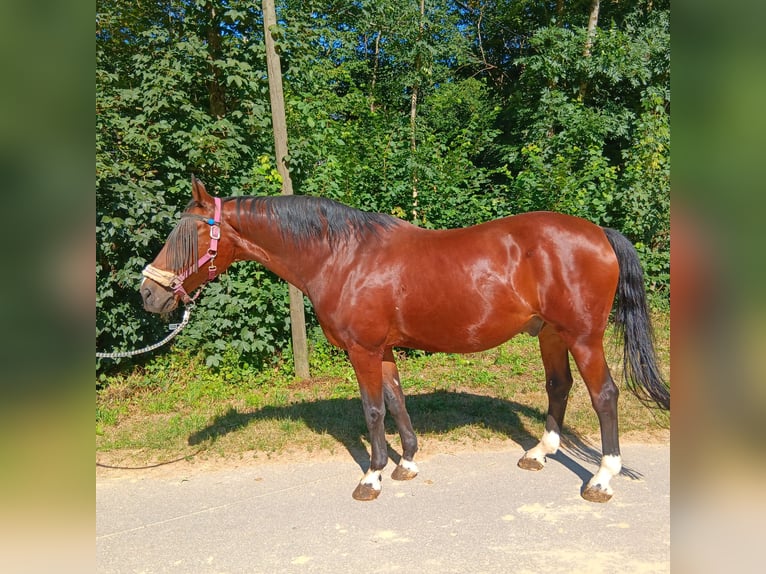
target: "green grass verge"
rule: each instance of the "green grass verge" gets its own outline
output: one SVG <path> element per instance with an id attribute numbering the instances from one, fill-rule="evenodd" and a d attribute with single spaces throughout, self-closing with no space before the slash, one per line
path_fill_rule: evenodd
<path id="1" fill-rule="evenodd" d="M 215 372 L 205 366 L 204 357 L 177 353 L 166 354 L 129 374 L 101 380 L 96 402 L 96 454 L 111 461 L 152 462 L 207 455 L 236 457 L 251 453 L 281 454 L 287 452 L 360 452 L 367 449 L 366 431 L 356 380 L 344 353 L 322 345 L 312 353 L 311 380 L 297 382 L 283 365 L 261 372 L 228 362 Z M 542 432 L 547 404 L 543 370 L 536 339 L 522 334 L 496 349 L 470 355 L 416 354 L 400 358 L 398 364 L 413 425 L 422 443 L 443 441 L 472 444 L 495 440 L 513 439 L 530 447 Z M 645 436 L 669 429 L 669 415 L 648 409 L 625 390 L 619 399 L 620 433 L 638 432 Z M 565 420 L 565 433 L 577 437 L 593 437 L 600 430 L 586 390 L 574 366 L 575 381 Z M 665 375 L 669 376 L 669 315 L 665 312 L 654 317 L 659 358 Z M 620 388 L 619 349 L 610 334 L 607 344 L 612 370 Z M 386 427 L 392 449 L 398 450 L 399 440 L 391 420 Z"/>

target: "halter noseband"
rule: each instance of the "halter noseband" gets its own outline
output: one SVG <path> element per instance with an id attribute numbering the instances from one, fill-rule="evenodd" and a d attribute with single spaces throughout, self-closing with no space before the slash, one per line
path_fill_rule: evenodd
<path id="1" fill-rule="evenodd" d="M 172 289 L 175 294 L 179 295 L 185 304 L 193 303 L 200 294 L 201 286 L 193 296 L 188 295 L 182 283 L 196 270 L 209 262 L 207 283 L 216 277 L 217 271 L 214 261 L 217 255 L 218 242 L 221 235 L 220 225 L 221 221 L 221 201 L 220 197 L 214 197 L 215 209 L 213 218 L 206 218 L 193 214 L 182 214 L 182 217 L 194 217 L 205 221 L 210 227 L 210 244 L 207 251 L 198 261 L 196 267 L 187 269 L 179 275 L 156 268 L 150 264 L 142 271 L 142 275 L 164 286 Z"/>

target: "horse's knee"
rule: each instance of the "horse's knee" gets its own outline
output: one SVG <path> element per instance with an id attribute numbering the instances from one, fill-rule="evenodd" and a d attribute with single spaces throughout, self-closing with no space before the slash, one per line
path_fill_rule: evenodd
<path id="1" fill-rule="evenodd" d="M 365 419 L 369 429 L 371 430 L 377 427 L 382 424 L 385 417 L 385 407 L 381 408 L 376 406 L 367 406 L 365 409 Z"/>

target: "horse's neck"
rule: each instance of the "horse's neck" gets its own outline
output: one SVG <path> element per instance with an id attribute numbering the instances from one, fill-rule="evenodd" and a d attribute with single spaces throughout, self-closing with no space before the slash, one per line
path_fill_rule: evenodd
<path id="1" fill-rule="evenodd" d="M 248 233 L 240 234 L 243 240 L 242 251 L 238 259 L 257 261 L 282 278 L 302 290 L 306 291 L 306 285 L 321 272 L 325 262 L 333 253 L 330 244 L 325 240 L 292 241 L 283 237 L 282 230 L 277 222 L 262 220 L 258 225 L 248 226 Z"/>

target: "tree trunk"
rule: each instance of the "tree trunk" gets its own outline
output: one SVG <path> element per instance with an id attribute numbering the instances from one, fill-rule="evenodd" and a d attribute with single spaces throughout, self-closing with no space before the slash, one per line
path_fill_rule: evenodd
<path id="1" fill-rule="evenodd" d="M 262 6 L 263 12 L 267 65 L 277 168 L 282 180 L 282 194 L 287 195 L 293 195 L 292 183 L 286 161 L 288 154 L 286 119 L 282 82 L 281 65 L 271 30 L 276 24 L 276 17 L 274 0 L 263 0 Z M 308 356 L 303 293 L 290 283 L 290 306 L 291 326 L 295 373 L 298 378 L 309 378 Z"/>
<path id="2" fill-rule="evenodd" d="M 219 119 L 223 118 L 226 113 L 226 103 L 224 84 L 221 72 L 216 63 L 221 57 L 222 51 L 220 33 L 218 29 L 219 22 L 215 6 L 210 2 L 206 6 L 210 20 L 208 24 L 206 32 L 208 51 L 210 58 L 210 67 L 212 76 L 208 83 L 209 105 L 211 115 Z"/>
<path id="3" fill-rule="evenodd" d="M 598 22 L 600 7 L 600 0 L 592 0 L 586 36 L 586 39 L 583 51 L 583 56 L 585 59 L 590 58 L 593 41 L 596 33 Z M 579 100 L 584 101 L 587 91 L 587 83 L 584 79 L 581 83 L 579 93 Z"/>
<path id="4" fill-rule="evenodd" d="M 374 58 L 373 71 L 370 89 L 370 112 L 375 112 L 375 89 L 379 65 L 380 43 L 382 32 L 379 30 L 376 35 L 375 39 Z"/>
<path id="5" fill-rule="evenodd" d="M 590 57 L 592 45 L 598 22 L 600 7 L 600 0 L 593 0 L 591 6 L 590 14 L 588 23 L 586 40 L 583 52 L 584 57 Z"/>
<path id="6" fill-rule="evenodd" d="M 420 74 L 422 65 L 422 59 L 419 50 L 416 52 L 415 65 L 415 80 L 412 87 L 410 115 L 411 141 L 411 151 L 413 155 L 413 160 L 417 148 L 416 133 L 416 121 Z M 412 210 L 413 222 L 417 224 L 418 216 L 418 178 L 417 165 L 413 168 L 412 183 Z M 420 0 L 420 13 L 417 41 L 418 45 L 422 40 L 424 28 L 425 0 Z"/>
<path id="7" fill-rule="evenodd" d="M 414 84 L 412 88 L 410 116 L 411 140 L 411 150 L 414 162 L 417 148 L 416 135 L 416 121 L 418 90 L 418 84 Z M 413 222 L 417 224 L 418 214 L 418 172 L 416 163 L 413 168 L 412 177 L 412 212 Z"/>

